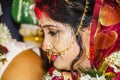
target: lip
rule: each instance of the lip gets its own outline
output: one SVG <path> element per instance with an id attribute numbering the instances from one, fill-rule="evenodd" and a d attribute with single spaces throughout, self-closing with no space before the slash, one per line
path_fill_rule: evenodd
<path id="1" fill-rule="evenodd" d="M 50 59 L 51 61 L 55 61 L 56 60 L 58 56 L 53 54 L 52 54 Z"/>

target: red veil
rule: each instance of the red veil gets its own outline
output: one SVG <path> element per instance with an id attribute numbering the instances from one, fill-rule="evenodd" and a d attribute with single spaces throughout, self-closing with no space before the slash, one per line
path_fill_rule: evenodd
<path id="1" fill-rule="evenodd" d="M 104 62 L 105 58 L 111 55 L 112 53 L 120 51 L 120 0 L 96 0 L 94 9 L 92 23 L 91 27 L 90 44 L 90 57 L 91 65 L 97 68 Z M 118 79 L 120 80 L 120 78 Z M 117 78 L 116 80 L 118 80 Z"/>

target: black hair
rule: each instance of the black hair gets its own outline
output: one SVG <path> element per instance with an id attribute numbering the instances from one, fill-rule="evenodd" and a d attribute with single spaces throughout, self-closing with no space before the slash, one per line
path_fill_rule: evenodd
<path id="1" fill-rule="evenodd" d="M 71 0 L 67 1 L 63 0 L 41 0 L 38 2 L 37 0 L 36 4 L 41 10 L 49 14 L 50 17 L 54 20 L 60 22 L 67 23 L 74 27 L 74 28 L 79 26 L 79 22 L 81 21 L 81 18 L 83 14 L 84 8 L 86 4 L 86 0 Z M 84 23 L 83 27 L 85 27 L 89 25 L 91 21 L 92 17 L 94 2 L 94 0 L 88 0 L 89 4 L 88 6 L 90 7 L 87 9 L 87 13 L 86 14 Z"/>
<path id="2" fill-rule="evenodd" d="M 36 4 L 40 9 L 41 10 L 48 14 L 50 18 L 51 18 L 56 21 L 63 23 L 65 23 L 70 24 L 74 31 L 75 34 L 78 28 L 83 14 L 86 4 L 86 0 L 67 0 L 69 1 L 65 0 L 67 1 L 63 0 L 40 0 L 36 2 Z M 94 0 L 88 0 L 89 4 L 88 5 L 87 12 L 84 14 L 86 14 L 85 17 L 85 21 L 84 19 L 83 24 L 82 28 L 89 26 L 91 21 L 93 12 L 94 4 Z M 83 53 L 84 52 L 84 48 L 82 44 L 81 35 L 77 35 L 77 37 L 76 35 L 77 41 L 80 47 L 80 51 L 78 55 L 74 60 L 71 65 L 71 69 L 73 70 L 73 66 L 76 62 L 77 61 L 78 61 L 80 57 Z"/>

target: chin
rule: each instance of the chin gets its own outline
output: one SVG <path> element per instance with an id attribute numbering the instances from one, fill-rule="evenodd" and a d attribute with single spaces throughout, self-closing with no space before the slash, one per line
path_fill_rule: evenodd
<path id="1" fill-rule="evenodd" d="M 70 70 L 70 67 L 66 66 L 63 64 L 58 63 L 54 63 L 54 67 L 59 70 Z"/>
<path id="2" fill-rule="evenodd" d="M 56 63 L 54 61 L 54 67 L 60 70 L 65 69 L 60 65 L 62 64 Z"/>

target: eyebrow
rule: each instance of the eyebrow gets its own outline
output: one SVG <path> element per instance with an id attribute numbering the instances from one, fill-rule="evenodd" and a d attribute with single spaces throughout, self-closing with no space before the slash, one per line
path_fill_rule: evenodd
<path id="1" fill-rule="evenodd" d="M 51 25 L 45 25 L 40 27 L 45 27 L 43 28 L 48 27 L 57 27 L 59 26 Z"/>

